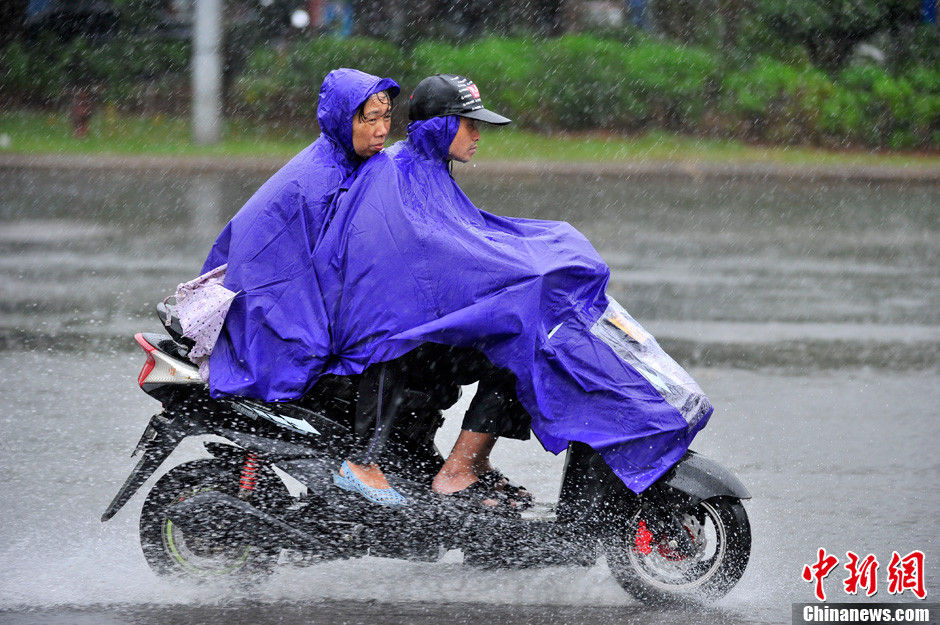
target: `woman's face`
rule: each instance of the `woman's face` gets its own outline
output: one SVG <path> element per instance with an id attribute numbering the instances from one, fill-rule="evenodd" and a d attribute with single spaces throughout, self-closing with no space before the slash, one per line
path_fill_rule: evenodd
<path id="1" fill-rule="evenodd" d="M 352 139 L 354 151 L 361 159 L 367 159 L 379 152 L 383 147 L 390 128 L 391 114 L 391 100 L 387 93 L 383 91 L 372 95 L 365 103 L 361 112 L 354 115 L 352 123 Z"/>
<path id="2" fill-rule="evenodd" d="M 449 148 L 449 157 L 460 162 L 468 162 L 474 155 L 477 149 L 477 144 L 480 138 L 480 134 L 475 120 L 461 116 L 458 130 Z"/>

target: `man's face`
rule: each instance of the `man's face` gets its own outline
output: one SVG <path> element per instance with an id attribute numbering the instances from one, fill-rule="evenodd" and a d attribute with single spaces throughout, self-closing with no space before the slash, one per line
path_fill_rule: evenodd
<path id="1" fill-rule="evenodd" d="M 459 128 L 449 148 L 449 157 L 454 160 L 465 163 L 469 161 L 476 152 L 480 134 L 475 120 L 461 116 Z"/>
<path id="2" fill-rule="evenodd" d="M 354 151 L 361 159 L 367 159 L 379 152 L 383 147 L 390 128 L 391 116 L 391 101 L 387 93 L 381 92 L 371 96 L 366 102 L 361 113 L 354 115 L 352 125 L 352 139 Z"/>

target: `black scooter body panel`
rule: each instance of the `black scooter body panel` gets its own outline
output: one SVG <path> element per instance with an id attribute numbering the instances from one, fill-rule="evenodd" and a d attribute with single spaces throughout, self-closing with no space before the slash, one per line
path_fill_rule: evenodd
<path id="1" fill-rule="evenodd" d="M 168 511 L 168 517 L 186 531 L 223 535 L 238 541 L 250 542 L 258 536 L 265 536 L 268 544 L 278 547 L 301 549 L 309 549 L 317 547 L 320 541 L 317 536 L 306 533 L 263 511 L 245 501 L 219 491 L 208 491 L 195 494 L 172 506 Z"/>
<path id="2" fill-rule="evenodd" d="M 281 457 L 304 456 L 319 452 L 342 453 L 349 440 L 348 429 L 318 412 L 289 404 L 278 404 L 275 409 L 261 402 L 238 398 L 212 399 L 204 387 L 157 384 L 150 395 L 165 399 L 166 411 L 152 417 L 133 454 L 144 453 L 100 519 L 105 522 L 115 515 L 159 468 L 184 438 L 211 433 L 227 438 L 237 445 L 264 455 Z M 317 434 L 289 430 L 264 416 L 275 411 L 279 413 L 307 421 Z"/>
<path id="3" fill-rule="evenodd" d="M 608 507 L 613 506 L 619 507 L 635 498 L 595 450 L 585 443 L 573 442 L 568 446 L 557 510 L 557 521 L 561 523 L 596 525 Z"/>
<path id="4" fill-rule="evenodd" d="M 595 450 L 583 443 L 571 443 L 568 448 L 557 513 L 559 523 L 595 523 L 602 520 L 607 513 L 619 515 L 629 514 L 646 499 L 665 500 L 687 505 L 715 497 L 751 498 L 749 491 L 734 474 L 716 462 L 689 450 L 677 464 L 647 490 L 637 495 L 627 488 Z"/>
<path id="5" fill-rule="evenodd" d="M 143 452 L 140 459 L 102 515 L 101 521 L 107 521 L 115 515 L 162 464 L 184 438 L 201 433 L 196 425 L 163 413 L 152 416 L 132 455 Z"/>

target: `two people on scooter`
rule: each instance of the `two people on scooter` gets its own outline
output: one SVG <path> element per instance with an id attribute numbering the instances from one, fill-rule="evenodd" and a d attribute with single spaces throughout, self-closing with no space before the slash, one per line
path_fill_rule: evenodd
<path id="1" fill-rule="evenodd" d="M 671 394 L 677 366 L 670 360 L 664 370 L 644 363 L 647 353 L 662 351 L 605 292 L 611 270 L 583 235 L 567 223 L 497 216 L 475 207 L 447 170 L 451 161 L 472 159 L 480 136 L 475 122 L 505 123 L 506 119 L 484 110 L 477 85 L 460 76 L 440 75 L 422 81 L 409 106 L 408 138 L 370 157 L 344 183 L 327 171 L 339 165 L 318 161 L 312 164 L 341 191 L 326 209 L 326 196 L 310 202 L 303 152 L 263 186 L 221 235 L 205 269 L 229 260 L 225 287 L 238 292 L 209 364 L 212 395 L 243 394 L 269 401 L 296 400 L 325 375 L 376 377 L 375 433 L 388 426 L 382 380 L 390 364 L 427 343 L 480 352 L 495 371 L 514 376 L 515 397 L 531 419 L 531 429 L 546 450 L 560 454 L 573 440 L 592 446 L 628 488 L 641 493 L 680 459 L 713 410 L 699 390 Z M 465 432 L 432 485 L 439 494 L 463 492 L 482 504 L 493 503 L 498 488 L 472 487 L 489 468 L 488 455 L 496 435 L 515 431 L 500 414 L 503 430 Z M 349 85 L 321 95 L 319 110 L 346 112 L 326 119 L 341 119 L 328 137 L 331 149 L 343 145 L 345 159 L 354 159 L 351 127 L 356 107 L 379 91 L 383 79 L 356 74 Z M 377 467 L 374 476 L 358 469 L 369 464 L 382 438 L 375 437 L 337 476 L 337 484 L 367 494 L 376 489 L 401 504 Z M 528 493 L 515 491 L 517 505 Z M 496 485 L 514 491 L 503 478 Z"/>
<path id="2" fill-rule="evenodd" d="M 473 205 L 449 172 L 451 162 L 472 159 L 480 138 L 477 123 L 509 121 L 484 109 L 477 85 L 460 76 L 438 75 L 423 80 L 409 102 L 408 137 L 366 161 L 337 197 L 313 254 L 333 350 L 323 372 L 341 375 L 362 373 L 381 363 L 391 363 L 426 343 L 479 351 L 495 370 L 514 376 L 515 398 L 531 418 L 531 429 L 548 452 L 561 453 L 574 441 L 591 445 L 628 488 L 641 493 L 680 459 L 711 414 L 711 407 L 695 384 L 606 292 L 611 270 L 587 239 L 568 223 L 493 215 Z M 438 493 L 456 493 L 478 480 L 480 468 L 468 460 L 486 458 L 494 432 L 470 432 L 462 437 L 433 486 Z"/>

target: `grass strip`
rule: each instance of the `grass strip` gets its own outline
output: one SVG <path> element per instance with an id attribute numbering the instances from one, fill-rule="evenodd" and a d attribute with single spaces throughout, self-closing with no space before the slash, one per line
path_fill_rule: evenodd
<path id="1" fill-rule="evenodd" d="M 192 143 L 188 119 L 156 115 L 145 117 L 123 115 L 107 109 L 92 117 L 87 138 L 74 139 L 67 115 L 22 111 L 0 112 L 0 153 L 37 154 L 101 154 L 167 156 L 276 157 L 287 159 L 310 143 L 319 133 L 313 123 L 309 129 L 241 120 L 225 120 L 222 140 L 215 145 L 202 146 Z M 478 159 L 566 162 L 698 161 L 714 163 L 774 163 L 800 165 L 851 165 L 909 167 L 940 167 L 940 155 L 906 152 L 838 151 L 807 147 L 753 145 L 733 140 L 703 138 L 660 131 L 628 136 L 596 132 L 544 134 L 513 128 L 484 129 Z"/>

